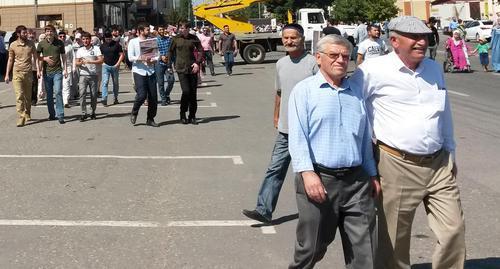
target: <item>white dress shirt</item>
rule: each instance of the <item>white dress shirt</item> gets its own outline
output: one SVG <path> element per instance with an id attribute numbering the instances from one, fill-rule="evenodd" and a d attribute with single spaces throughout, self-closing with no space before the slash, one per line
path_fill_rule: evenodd
<path id="1" fill-rule="evenodd" d="M 363 91 L 370 123 L 373 128 L 373 138 L 379 140 L 388 145 L 408 153 L 423 155 L 434 153 L 442 148 L 450 152 L 454 157 L 455 145 L 451 110 L 441 66 L 434 61 L 426 58 L 420 63 L 417 69 L 413 71 L 405 66 L 394 51 L 386 55 L 375 58 L 365 62 L 356 70 L 350 80 L 351 84 L 357 84 Z"/>
<path id="2" fill-rule="evenodd" d="M 131 39 L 128 44 L 128 57 L 129 61 L 133 63 L 132 66 L 132 72 L 138 74 L 142 76 L 149 76 L 155 73 L 154 63 L 149 64 L 145 61 L 139 60 L 140 54 L 141 56 L 140 44 L 139 42 L 141 41 L 140 37 L 136 37 L 138 38 Z M 151 59 L 154 61 L 158 60 L 158 56 Z"/>

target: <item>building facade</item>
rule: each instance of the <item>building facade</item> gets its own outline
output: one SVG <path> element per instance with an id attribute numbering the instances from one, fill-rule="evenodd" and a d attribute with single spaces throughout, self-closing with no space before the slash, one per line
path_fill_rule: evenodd
<path id="1" fill-rule="evenodd" d="M 17 25 L 24 25 L 29 28 L 42 28 L 48 24 L 52 24 L 58 29 L 64 29 L 70 32 L 81 26 L 85 31 L 91 31 L 95 28 L 104 28 L 111 25 L 120 25 L 128 29 L 142 22 L 148 23 L 154 25 L 164 23 L 164 16 L 171 10 L 179 9 L 179 0 L 0 0 L 0 30 L 9 31 L 13 31 Z"/>
<path id="2" fill-rule="evenodd" d="M 429 17 L 434 17 L 444 22 L 444 21 L 448 22 L 453 17 L 459 18 L 464 20 L 479 19 L 496 19 L 496 12 L 500 11 L 499 5 L 500 1 L 496 0 L 458 1 L 447 1 L 411 0 L 398 0 L 396 4 L 400 10 L 400 15 L 410 15 L 415 16 L 423 20 L 428 20 Z"/>

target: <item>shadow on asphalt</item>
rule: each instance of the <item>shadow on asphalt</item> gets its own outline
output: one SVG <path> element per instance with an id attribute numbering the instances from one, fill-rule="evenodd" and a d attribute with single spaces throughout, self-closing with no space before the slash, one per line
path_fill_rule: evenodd
<path id="1" fill-rule="evenodd" d="M 251 75 L 255 73 L 245 72 L 247 73 L 234 73 L 230 75 L 232 76 L 236 76 L 247 75 Z"/>
<path id="2" fill-rule="evenodd" d="M 11 107 L 15 107 L 15 105 L 0 105 L 0 109 L 11 108 Z"/>
<path id="3" fill-rule="evenodd" d="M 274 226 L 297 219 L 298 219 L 298 213 L 294 214 L 288 215 L 287 216 L 283 216 L 277 219 L 272 220 L 271 223 L 267 223 L 255 224 L 251 225 L 251 227 L 258 228 L 266 226 Z"/>
<path id="4" fill-rule="evenodd" d="M 206 124 L 210 122 L 220 121 L 224 120 L 228 120 L 241 117 L 238 115 L 232 115 L 228 116 L 217 116 L 213 117 L 197 118 L 199 124 Z M 160 127 L 162 126 L 174 124 L 182 124 L 180 120 L 178 119 L 174 120 L 171 120 L 158 123 Z"/>
<path id="5" fill-rule="evenodd" d="M 223 86 L 223 84 L 208 84 L 210 85 L 202 86 L 200 85 L 196 88 L 203 88 L 218 87 Z"/>
<path id="6" fill-rule="evenodd" d="M 500 258 L 498 257 L 487 257 L 489 258 L 477 259 L 471 259 L 466 261 L 465 264 L 465 269 L 496 269 L 500 268 Z M 416 264 L 411 266 L 411 269 L 431 269 L 432 265 L 430 263 L 426 263 L 424 264 Z"/>

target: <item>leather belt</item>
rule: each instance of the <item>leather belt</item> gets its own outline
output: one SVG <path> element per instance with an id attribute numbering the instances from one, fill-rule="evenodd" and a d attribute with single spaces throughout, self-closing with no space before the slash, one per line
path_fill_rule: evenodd
<path id="1" fill-rule="evenodd" d="M 329 175 L 336 176 L 336 177 L 340 176 L 344 176 L 352 173 L 361 168 L 361 166 L 350 167 L 336 168 L 329 168 L 324 166 L 320 164 L 314 164 L 315 169 L 320 172 Z"/>
<path id="2" fill-rule="evenodd" d="M 389 146 L 380 141 L 377 141 L 377 145 L 379 148 L 392 155 L 415 163 L 419 163 L 430 162 L 437 158 L 440 153 L 441 153 L 442 149 L 439 150 L 434 153 L 425 155 L 420 155 L 408 153 Z"/>

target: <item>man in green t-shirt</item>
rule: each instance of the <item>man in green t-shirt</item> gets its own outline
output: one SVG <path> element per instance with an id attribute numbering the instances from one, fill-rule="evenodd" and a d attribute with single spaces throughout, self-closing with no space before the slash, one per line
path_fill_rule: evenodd
<path id="1" fill-rule="evenodd" d="M 56 33 L 55 27 L 51 25 L 48 25 L 44 28 L 46 37 L 38 44 L 37 51 L 39 55 L 40 66 L 42 66 L 43 78 L 45 84 L 45 88 L 47 96 L 47 105 L 49 116 L 49 120 L 55 120 L 57 118 L 60 124 L 64 124 L 64 110 L 62 94 L 62 78 L 68 76 L 66 68 L 66 64 L 65 47 L 63 42 L 55 37 Z M 55 92 L 56 98 L 55 111 L 54 106 L 53 96 Z"/>

